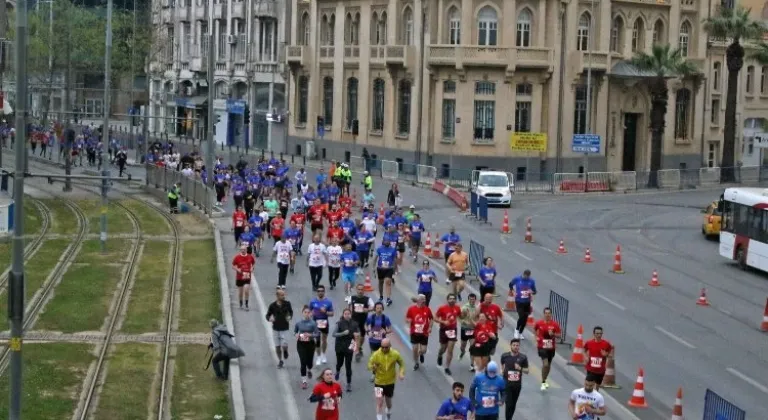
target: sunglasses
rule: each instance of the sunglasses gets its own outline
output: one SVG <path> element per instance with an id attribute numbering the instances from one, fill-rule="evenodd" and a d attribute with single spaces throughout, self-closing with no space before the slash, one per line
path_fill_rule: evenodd
<path id="1" fill-rule="evenodd" d="M 384 350 L 389 350 L 391 346 L 381 346 L 380 348 Z"/>

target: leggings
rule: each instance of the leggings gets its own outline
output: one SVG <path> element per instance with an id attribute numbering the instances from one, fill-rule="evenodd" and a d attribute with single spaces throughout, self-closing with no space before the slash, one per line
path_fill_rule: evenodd
<path id="1" fill-rule="evenodd" d="M 284 264 L 278 263 L 277 265 L 279 270 L 278 275 L 278 286 L 285 286 L 289 267 L 289 264 Z"/>
<path id="2" fill-rule="evenodd" d="M 516 302 L 516 307 L 518 318 L 516 328 L 519 333 L 522 334 L 527 324 L 528 317 L 531 313 L 531 302 Z"/>
<path id="3" fill-rule="evenodd" d="M 297 350 L 299 355 L 300 367 L 300 372 L 302 377 L 307 377 L 307 371 L 311 371 L 313 364 L 313 360 L 315 349 L 314 341 L 310 341 L 308 342 L 297 342 Z"/>
<path id="4" fill-rule="evenodd" d="M 340 267 L 328 267 L 328 269 L 329 281 L 331 285 L 335 285 L 340 275 Z"/>
<path id="5" fill-rule="evenodd" d="M 521 391 L 521 386 L 507 386 L 506 389 L 505 414 L 505 420 L 512 420 Z"/>
<path id="6" fill-rule="evenodd" d="M 352 370 L 351 365 L 353 354 L 351 351 L 347 351 L 339 352 L 337 350 L 336 355 L 337 362 L 336 363 L 336 372 L 340 372 L 343 364 L 345 368 L 347 384 L 350 384 L 352 379 Z"/>
<path id="7" fill-rule="evenodd" d="M 309 268 L 312 285 L 313 289 L 318 287 L 320 284 L 322 277 L 323 270 L 323 266 L 310 266 Z M 330 284 L 333 285 L 333 283 Z"/>

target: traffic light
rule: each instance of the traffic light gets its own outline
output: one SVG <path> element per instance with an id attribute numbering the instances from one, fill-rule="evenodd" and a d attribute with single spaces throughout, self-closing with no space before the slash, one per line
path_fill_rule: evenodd
<path id="1" fill-rule="evenodd" d="M 220 123 L 221 121 L 221 116 L 220 114 L 216 114 L 216 124 Z"/>
<path id="2" fill-rule="evenodd" d="M 352 122 L 352 134 L 355 136 L 359 134 L 359 120 L 355 119 Z"/>
<path id="3" fill-rule="evenodd" d="M 324 121 L 324 117 L 322 116 L 318 116 L 317 119 L 317 127 L 325 127 Z"/>
<path id="4" fill-rule="evenodd" d="M 244 124 L 246 125 L 250 124 L 250 109 L 248 105 L 246 104 L 244 108 Z"/>

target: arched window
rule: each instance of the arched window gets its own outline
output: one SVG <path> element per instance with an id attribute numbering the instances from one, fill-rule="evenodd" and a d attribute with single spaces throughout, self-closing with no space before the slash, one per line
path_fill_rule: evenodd
<path id="1" fill-rule="evenodd" d="M 654 25 L 653 30 L 653 44 L 666 44 L 665 40 L 666 38 L 665 33 L 665 29 L 663 21 L 658 18 Z"/>
<path id="2" fill-rule="evenodd" d="M 690 90 L 684 88 L 677 91 L 675 103 L 675 138 L 680 139 L 687 139 L 690 125 L 690 116 L 691 94 Z"/>
<path id="3" fill-rule="evenodd" d="M 517 19 L 516 38 L 516 47 L 531 47 L 531 37 L 532 15 L 531 11 L 527 8 L 524 8 L 519 14 Z"/>
<path id="4" fill-rule="evenodd" d="M 327 76 L 323 78 L 323 113 L 325 126 L 331 126 L 333 121 L 334 97 L 334 83 L 332 77 Z"/>
<path id="5" fill-rule="evenodd" d="M 303 13 L 301 21 L 301 31 L 299 40 L 301 45 L 309 45 L 310 37 L 310 19 L 308 13 Z"/>
<path id="6" fill-rule="evenodd" d="M 346 127 L 349 129 L 351 129 L 354 120 L 358 120 L 358 79 L 353 77 L 348 79 L 347 88 L 347 104 Z"/>
<path id="7" fill-rule="evenodd" d="M 332 14 L 328 20 L 327 31 L 327 40 L 326 45 L 334 46 L 335 42 L 335 14 Z"/>
<path id="8" fill-rule="evenodd" d="M 370 23 L 370 45 L 378 45 L 378 22 L 379 18 L 377 12 L 373 12 L 371 16 Z"/>
<path id="9" fill-rule="evenodd" d="M 768 66 L 763 66 L 761 69 L 760 94 L 765 94 L 767 89 L 768 89 Z"/>
<path id="10" fill-rule="evenodd" d="M 308 98 L 309 78 L 306 76 L 300 76 L 298 79 L 298 99 L 297 122 L 300 124 L 306 124 L 308 119 Z"/>
<path id="11" fill-rule="evenodd" d="M 577 50 L 582 51 L 587 51 L 590 47 L 591 16 L 586 12 L 584 12 L 579 19 L 578 27 L 577 32 Z"/>
<path id="12" fill-rule="evenodd" d="M 477 19 L 478 23 L 478 45 L 482 45 L 493 46 L 497 45 L 497 28 L 498 22 L 496 10 L 489 6 L 485 6 L 479 11 Z"/>
<path id="13" fill-rule="evenodd" d="M 399 84 L 398 124 L 398 134 L 405 135 L 410 134 L 410 124 L 411 102 L 411 82 L 407 80 L 401 80 Z"/>
<path id="14" fill-rule="evenodd" d="M 348 45 L 352 44 L 352 17 L 351 13 L 347 13 L 345 17 L 344 28 L 344 45 Z"/>
<path id="15" fill-rule="evenodd" d="M 385 83 L 383 79 L 378 78 L 373 81 L 373 94 L 372 131 L 383 131 L 384 125 L 385 103 Z"/>
<path id="16" fill-rule="evenodd" d="M 753 66 L 748 66 L 747 69 L 746 74 L 746 78 L 745 89 L 747 94 L 752 94 L 754 90 L 754 79 L 755 67 Z"/>
<path id="17" fill-rule="evenodd" d="M 404 45 L 413 45 L 413 13 L 410 7 L 406 7 L 404 11 L 403 16 L 402 38 L 401 40 Z"/>
<path id="18" fill-rule="evenodd" d="M 614 18 L 612 25 L 611 32 L 610 50 L 614 52 L 623 52 L 623 36 L 624 26 L 623 19 L 619 16 Z"/>
<path id="19" fill-rule="evenodd" d="M 448 44 L 452 45 L 456 45 L 460 44 L 461 40 L 461 22 L 459 10 L 455 7 L 451 7 L 448 13 L 448 24 L 449 28 L 448 39 Z"/>
<path id="20" fill-rule="evenodd" d="M 716 92 L 720 90 L 720 85 L 721 67 L 722 67 L 720 62 L 715 62 L 713 65 L 713 74 L 712 79 L 713 85 L 712 89 Z"/>
<path id="21" fill-rule="evenodd" d="M 328 26 L 329 24 L 327 16 L 323 15 L 321 21 L 321 44 L 324 45 L 328 45 L 328 39 L 330 38 L 329 34 L 329 30 Z"/>
<path id="22" fill-rule="evenodd" d="M 360 17 L 360 13 L 356 13 L 352 21 L 351 28 L 351 36 L 352 36 L 351 40 L 351 44 L 354 45 L 359 45 L 359 41 Z"/>
<path id="23" fill-rule="evenodd" d="M 386 12 L 382 12 L 379 18 L 376 26 L 377 38 L 377 45 L 383 45 L 387 44 L 387 16 Z"/>
<path id="24" fill-rule="evenodd" d="M 679 41 L 679 46 L 682 57 L 687 57 L 689 53 L 690 39 L 691 31 L 691 27 L 690 22 L 686 21 L 680 26 Z"/>
<path id="25" fill-rule="evenodd" d="M 632 52 L 640 51 L 644 51 L 644 34 L 645 30 L 643 21 L 639 18 L 635 20 L 633 25 L 632 36 Z"/>

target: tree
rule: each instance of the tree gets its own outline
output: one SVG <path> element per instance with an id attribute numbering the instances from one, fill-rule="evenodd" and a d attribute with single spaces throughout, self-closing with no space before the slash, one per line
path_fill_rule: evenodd
<path id="1" fill-rule="evenodd" d="M 697 72 L 694 64 L 684 58 L 679 48 L 672 48 L 669 44 L 662 45 L 654 44 L 650 54 L 640 51 L 636 53 L 631 62 L 639 70 L 653 74 L 649 87 L 651 98 L 651 116 L 650 120 L 651 136 L 651 159 L 648 186 L 653 188 L 658 187 L 658 172 L 661 168 L 663 144 L 668 98 L 668 90 L 667 81 L 672 78 L 689 76 Z"/>
<path id="2" fill-rule="evenodd" d="M 767 29 L 761 23 L 754 21 L 750 18 L 750 10 L 742 7 L 733 8 L 720 7 L 718 13 L 704 20 L 703 28 L 710 36 L 730 43 L 726 49 L 726 63 L 728 70 L 728 79 L 724 125 L 723 152 L 721 164 L 721 182 L 735 182 L 735 173 L 734 168 L 735 164 L 736 130 L 737 126 L 736 119 L 736 113 L 739 79 L 739 73 L 743 66 L 745 51 L 741 43 L 760 39 Z"/>

